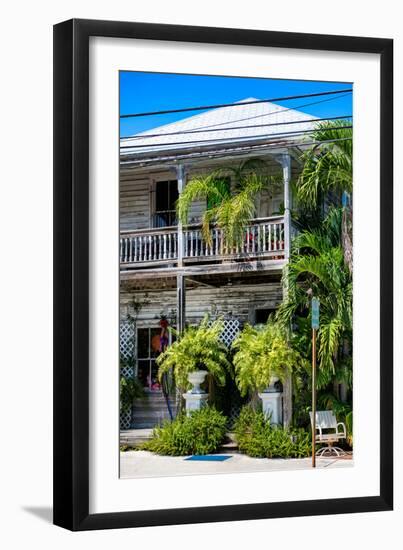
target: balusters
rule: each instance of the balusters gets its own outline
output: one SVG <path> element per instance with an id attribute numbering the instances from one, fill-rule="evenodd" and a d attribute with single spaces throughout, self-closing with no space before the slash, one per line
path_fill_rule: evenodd
<path id="1" fill-rule="evenodd" d="M 255 226 L 251 226 L 252 232 L 252 238 L 253 248 L 252 248 L 254 255 L 256 252 L 256 228 Z"/>
<path id="2" fill-rule="evenodd" d="M 183 253 L 185 258 L 217 258 L 226 254 L 235 256 L 244 253 L 254 256 L 265 255 L 277 257 L 278 253 L 283 253 L 285 247 L 284 242 L 284 220 L 277 218 L 277 219 L 252 222 L 246 227 L 240 240 L 232 250 L 226 250 L 224 237 L 222 229 L 218 227 L 211 227 L 211 242 L 207 243 L 203 238 L 201 227 L 190 227 L 183 231 Z M 176 230 L 167 228 L 155 231 L 127 233 L 121 236 L 119 243 L 119 249 L 120 263 L 125 264 L 160 262 L 178 259 L 178 236 Z"/>
<path id="3" fill-rule="evenodd" d="M 278 245 L 277 238 L 277 224 L 273 224 L 274 242 L 274 250 L 277 251 L 277 243 Z"/>
<path id="4" fill-rule="evenodd" d="M 137 235 L 134 239 L 134 257 L 133 261 L 136 262 L 138 261 L 138 255 L 139 247 L 138 238 Z"/>
<path id="5" fill-rule="evenodd" d="M 194 234 L 193 230 L 191 231 L 190 232 L 190 256 L 193 257 L 194 255 Z"/>
<path id="6" fill-rule="evenodd" d="M 257 227 L 257 251 L 259 254 L 262 250 L 261 235 L 261 226 L 260 223 Z"/>
<path id="7" fill-rule="evenodd" d="M 128 240 L 126 237 L 125 242 L 125 262 L 129 261 L 128 260 Z"/>

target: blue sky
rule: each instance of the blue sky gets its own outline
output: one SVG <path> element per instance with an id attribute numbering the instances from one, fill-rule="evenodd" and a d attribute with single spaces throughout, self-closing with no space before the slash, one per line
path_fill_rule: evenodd
<path id="1" fill-rule="evenodd" d="M 131 72 L 121 71 L 120 76 L 120 114 L 175 109 L 213 104 L 230 103 L 249 97 L 261 99 L 322 92 L 353 87 L 349 83 L 247 78 L 215 76 L 183 75 L 175 74 Z M 321 118 L 348 115 L 352 114 L 352 94 L 329 96 L 275 102 L 280 105 L 294 108 Z M 121 119 L 120 136 L 130 135 L 197 114 L 203 111 L 188 112 L 135 118 Z M 314 105 L 301 105 L 321 101 Z"/>

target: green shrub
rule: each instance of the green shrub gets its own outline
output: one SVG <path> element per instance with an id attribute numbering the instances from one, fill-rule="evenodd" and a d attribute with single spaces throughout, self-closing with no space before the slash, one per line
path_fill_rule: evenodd
<path id="1" fill-rule="evenodd" d="M 181 415 L 171 422 L 165 422 L 162 426 L 154 429 L 152 439 L 141 445 L 141 449 L 150 451 L 161 455 L 178 456 L 197 454 L 203 455 L 216 451 L 218 447 L 224 439 L 226 430 L 226 424 L 227 418 L 213 407 L 205 407 L 200 410 L 192 412 L 189 416 Z"/>
<path id="2" fill-rule="evenodd" d="M 136 398 L 140 398 L 144 395 L 144 391 L 142 386 L 138 379 L 134 378 L 126 378 L 122 376 L 120 379 L 120 411 L 130 411 Z"/>
<path id="3" fill-rule="evenodd" d="M 270 458 L 300 458 L 310 456 L 311 452 L 311 434 L 301 429 L 296 429 L 290 430 L 271 425 L 264 415 L 262 411 L 255 411 L 249 406 L 245 406 L 241 411 L 240 415 L 235 425 L 235 433 L 238 444 L 239 450 L 251 457 Z"/>

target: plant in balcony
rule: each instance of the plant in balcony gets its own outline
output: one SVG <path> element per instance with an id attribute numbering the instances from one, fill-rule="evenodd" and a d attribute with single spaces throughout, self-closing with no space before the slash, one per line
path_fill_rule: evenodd
<path id="1" fill-rule="evenodd" d="M 195 176 L 187 183 L 176 204 L 178 217 L 185 226 L 188 222 L 188 216 L 190 208 L 193 202 L 202 200 L 206 201 L 207 206 L 202 218 L 202 237 L 208 246 L 213 246 L 211 226 L 215 224 L 222 232 L 224 254 L 231 254 L 243 243 L 247 226 L 256 213 L 256 205 L 257 197 L 264 188 L 277 188 L 282 180 L 281 175 L 275 176 L 268 175 L 269 170 L 266 162 L 255 157 L 244 161 L 237 166 L 224 167 L 209 173 Z M 234 184 L 232 193 L 229 184 L 232 180 Z"/>
<path id="2" fill-rule="evenodd" d="M 156 360 L 159 367 L 158 377 L 161 379 L 165 373 L 172 371 L 177 386 L 183 393 L 191 388 L 190 378 L 197 385 L 202 383 L 201 378 L 208 375 L 210 384 L 213 380 L 219 385 L 225 385 L 226 372 L 231 367 L 227 357 L 228 349 L 220 339 L 223 328 L 223 322 L 221 318 L 212 322 L 206 315 L 198 326 L 188 326 L 181 336 L 160 355 Z"/>
<path id="3" fill-rule="evenodd" d="M 231 346 L 235 352 L 233 359 L 235 371 L 236 382 L 242 396 L 249 394 L 255 399 L 258 392 L 264 392 L 278 380 L 283 382 L 292 373 L 293 369 L 307 362 L 299 353 L 291 347 L 287 337 L 287 333 L 280 324 L 270 318 L 265 325 L 252 326 L 247 324 Z"/>

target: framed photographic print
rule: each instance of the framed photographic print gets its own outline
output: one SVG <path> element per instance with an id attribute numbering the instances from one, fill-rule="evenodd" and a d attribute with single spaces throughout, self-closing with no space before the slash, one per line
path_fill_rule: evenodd
<path id="1" fill-rule="evenodd" d="M 351 37 L 72 19 L 54 26 L 54 524 L 73 530 L 82 530 L 391 510 L 393 505 L 393 177 L 392 162 L 393 42 L 389 39 Z"/>

